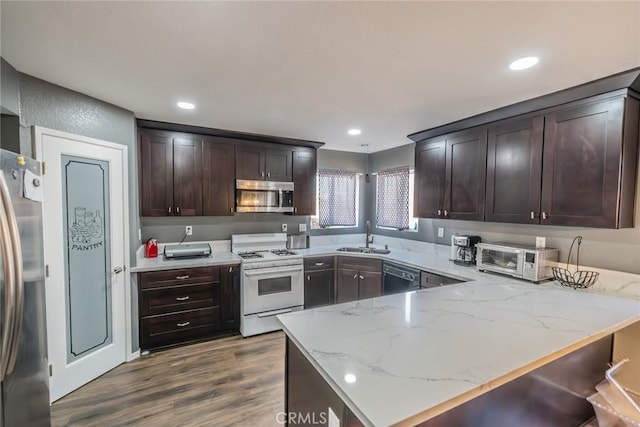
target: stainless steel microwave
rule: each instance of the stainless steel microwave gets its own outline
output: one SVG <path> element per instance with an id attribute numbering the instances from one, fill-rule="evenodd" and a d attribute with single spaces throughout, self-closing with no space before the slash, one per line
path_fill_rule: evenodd
<path id="1" fill-rule="evenodd" d="M 510 275 L 514 277 L 535 282 L 551 278 L 553 277 L 550 262 L 558 261 L 558 250 L 549 248 L 536 248 L 532 246 L 523 246 L 499 243 L 494 244 L 484 243 L 479 243 L 476 245 L 477 251 L 476 264 L 479 271 L 490 271 Z"/>
<path id="2" fill-rule="evenodd" d="M 258 180 L 236 180 L 236 212 L 265 212 L 290 213 L 294 212 L 293 199 L 294 183 L 290 182 L 256 181 Z"/>

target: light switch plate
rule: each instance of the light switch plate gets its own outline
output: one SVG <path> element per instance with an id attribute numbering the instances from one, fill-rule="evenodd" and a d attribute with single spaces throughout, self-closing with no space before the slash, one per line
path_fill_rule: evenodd
<path id="1" fill-rule="evenodd" d="M 307 230 L 307 225 L 305 224 L 299 224 L 299 232 L 306 232 Z"/>
<path id="2" fill-rule="evenodd" d="M 282 224 L 282 232 L 287 232 L 288 227 L 287 224 Z"/>
<path id="3" fill-rule="evenodd" d="M 545 248 L 546 246 L 546 238 L 544 237 L 536 237 L 536 248 Z"/>
<path id="4" fill-rule="evenodd" d="M 444 236 L 444 228 L 440 227 L 438 227 L 438 236 L 439 238 L 443 238 Z"/>

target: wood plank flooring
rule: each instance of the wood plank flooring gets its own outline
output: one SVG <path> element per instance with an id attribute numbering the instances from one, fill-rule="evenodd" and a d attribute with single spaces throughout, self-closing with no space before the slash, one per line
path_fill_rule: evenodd
<path id="1" fill-rule="evenodd" d="M 52 404 L 52 426 L 126 426 L 277 426 L 276 414 L 284 410 L 284 378 L 285 340 L 282 331 L 244 339 L 238 336 L 186 346 L 150 354 L 132 362 L 124 364 Z"/>

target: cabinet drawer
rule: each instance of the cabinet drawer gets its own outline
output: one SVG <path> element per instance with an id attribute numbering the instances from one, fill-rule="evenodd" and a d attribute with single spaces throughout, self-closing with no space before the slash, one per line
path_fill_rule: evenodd
<path id="1" fill-rule="evenodd" d="M 208 267 L 202 268 L 181 269 L 139 273 L 140 283 L 140 289 L 160 288 L 175 285 L 186 285 L 219 282 L 219 267 Z"/>
<path id="2" fill-rule="evenodd" d="M 375 259 L 370 259 L 357 257 L 339 256 L 338 259 L 338 264 L 339 268 L 343 268 L 356 270 L 361 271 L 365 271 L 382 272 L 382 261 Z"/>
<path id="3" fill-rule="evenodd" d="M 142 290 L 140 294 L 140 300 L 141 316 L 152 315 L 216 306 L 219 306 L 219 283 L 205 283 L 207 284 L 189 285 L 175 285 L 163 288 L 155 288 Z"/>
<path id="4" fill-rule="evenodd" d="M 335 256 L 328 256 L 324 257 L 304 258 L 304 267 L 305 271 L 312 271 L 333 269 L 335 262 Z"/>
<path id="5" fill-rule="evenodd" d="M 184 311 L 171 314 L 143 317 L 141 320 L 141 347 L 144 349 L 163 346 L 202 338 L 213 335 L 220 330 L 220 312 L 218 307 L 211 307 L 209 308 Z"/>

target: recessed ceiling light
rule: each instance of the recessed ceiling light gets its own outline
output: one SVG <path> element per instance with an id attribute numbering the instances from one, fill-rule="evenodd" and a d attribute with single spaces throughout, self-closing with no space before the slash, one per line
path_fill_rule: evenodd
<path id="1" fill-rule="evenodd" d="M 195 105 L 193 103 L 181 101 L 182 102 L 177 102 L 177 106 L 180 108 L 184 109 L 189 110 L 195 109 Z"/>
<path id="2" fill-rule="evenodd" d="M 358 135 L 360 135 L 362 131 L 359 129 L 353 128 L 348 130 L 348 134 L 353 136 Z"/>
<path id="3" fill-rule="evenodd" d="M 347 383 L 355 383 L 357 380 L 356 376 L 353 374 L 348 373 L 348 374 L 345 375 L 344 378 Z"/>
<path id="4" fill-rule="evenodd" d="M 530 57 L 524 57 L 516 60 L 512 62 L 509 66 L 510 69 L 515 71 L 522 70 L 529 68 L 537 64 L 539 60 L 538 57 L 532 57 L 534 56 Z"/>

